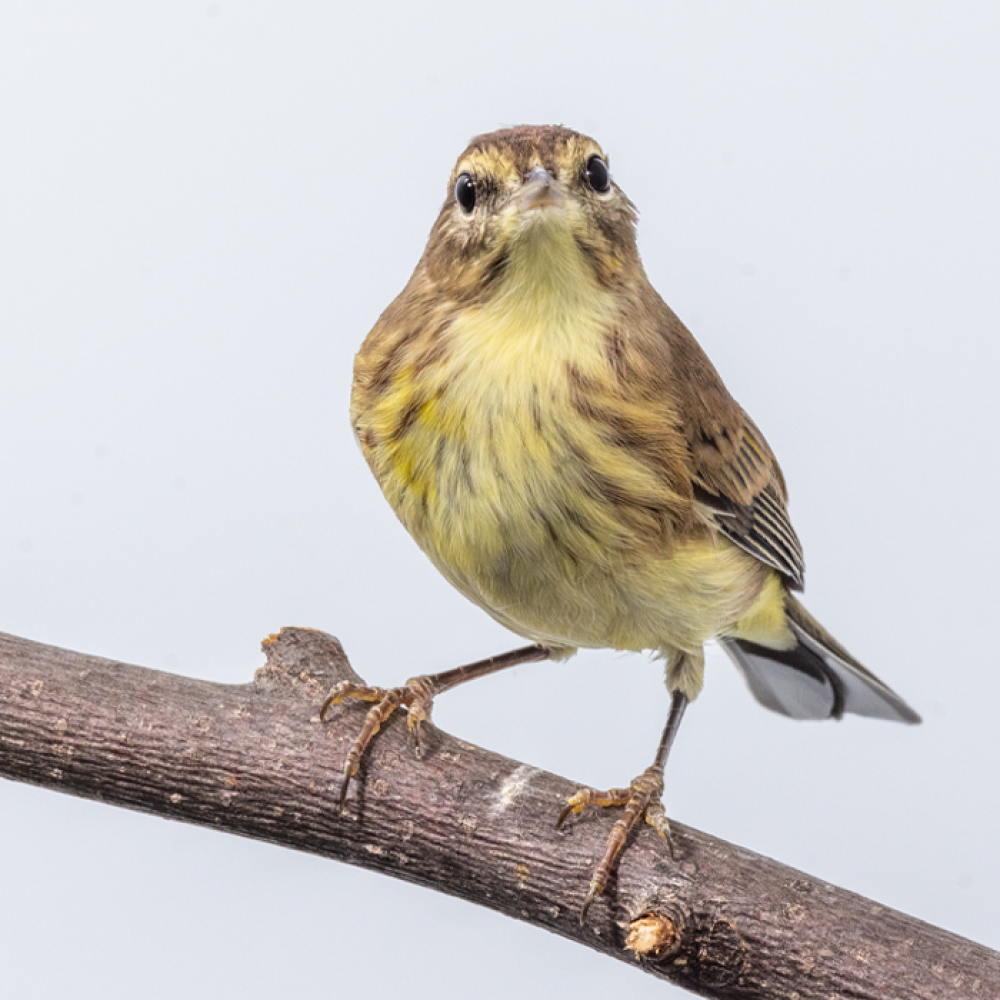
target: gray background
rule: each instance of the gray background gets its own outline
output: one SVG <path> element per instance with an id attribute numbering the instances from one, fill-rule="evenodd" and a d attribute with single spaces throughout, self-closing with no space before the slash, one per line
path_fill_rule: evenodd
<path id="1" fill-rule="evenodd" d="M 407 280 L 438 209 L 452 162 L 471 135 L 508 123 L 561 122 L 595 135 L 610 154 L 615 177 L 641 209 L 640 244 L 653 282 L 691 327 L 782 459 L 809 565 L 807 603 L 824 624 L 926 715 L 919 729 L 850 718 L 839 724 L 797 724 L 759 709 L 719 650 L 710 652 L 707 688 L 683 727 L 667 776 L 667 812 L 681 820 L 998 948 L 1000 944 L 997 696 L 1000 689 L 993 648 L 1000 522 L 997 515 L 1000 16 L 990 3 L 575 3 L 334 6 L 322 3 L 7 3 L 0 8 L 0 629 L 50 643 L 218 681 L 243 682 L 261 662 L 260 638 L 283 624 L 309 624 L 338 634 L 362 675 L 381 684 L 503 650 L 516 641 L 447 586 L 395 521 L 353 443 L 346 416 L 352 356 L 373 321 Z M 270 997 L 274 995 L 597 996 L 664 996 L 664 986 L 634 970 L 484 910 L 343 865 L 5 782 L 0 785 L 0 958 L 5 995 L 23 997 Z M 441 727 L 492 749 L 598 786 L 624 782 L 648 764 L 668 704 L 658 664 L 609 652 L 519 669 L 447 695 L 436 708 Z M 402 933 L 387 946 L 376 928 L 389 913 Z"/>

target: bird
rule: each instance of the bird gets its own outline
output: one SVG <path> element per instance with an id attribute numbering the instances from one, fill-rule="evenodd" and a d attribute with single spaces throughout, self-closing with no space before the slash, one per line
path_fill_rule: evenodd
<path id="1" fill-rule="evenodd" d="M 685 712 L 703 688 L 706 641 L 720 641 L 762 706 L 796 719 L 840 718 L 844 712 L 913 724 L 921 720 L 903 699 L 866 669 L 811 616 L 796 596 L 804 584 L 803 549 L 789 519 L 786 481 L 766 438 L 730 393 L 690 331 L 657 293 L 644 270 L 636 242 L 637 209 L 611 176 L 609 159 L 596 140 L 562 125 L 520 125 L 477 136 L 460 155 L 449 177 L 446 197 L 414 273 L 368 334 L 354 362 L 350 420 L 365 459 L 399 520 L 446 579 L 494 619 L 531 645 L 386 689 L 345 681 L 331 689 L 320 715 L 349 698 L 373 703 L 344 763 L 340 809 L 371 739 L 399 707 L 405 708 L 417 751 L 436 696 L 457 685 L 519 663 L 569 657 L 582 647 L 652 652 L 663 658 L 671 707 L 651 766 L 622 789 L 579 788 L 564 805 L 556 825 L 591 806 L 621 808 L 581 906 L 580 921 L 604 890 L 633 828 L 643 819 L 674 847 L 662 800 L 665 764 Z"/>

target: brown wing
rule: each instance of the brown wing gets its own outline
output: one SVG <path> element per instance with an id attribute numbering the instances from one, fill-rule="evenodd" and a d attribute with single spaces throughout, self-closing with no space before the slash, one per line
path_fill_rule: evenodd
<path id="1" fill-rule="evenodd" d="M 792 526 L 786 509 L 787 493 L 779 465 L 759 429 L 729 394 L 716 371 L 689 332 L 670 312 L 666 339 L 670 346 L 673 391 L 679 402 L 678 417 L 689 446 L 694 497 L 730 541 L 781 572 L 792 589 L 803 589 L 804 563 L 801 545 Z"/>
<path id="2" fill-rule="evenodd" d="M 695 500 L 708 508 L 717 527 L 734 543 L 783 574 L 793 589 L 802 589 L 804 580 L 804 560 L 801 545 L 789 519 L 780 472 L 772 456 L 772 474 L 749 500 L 743 499 L 752 488 L 748 482 L 748 470 L 770 453 L 761 448 L 764 439 L 747 417 L 733 459 L 721 466 L 710 469 L 710 476 L 703 478 L 697 466 L 693 478 Z M 710 477 L 713 487 L 706 482 Z"/>

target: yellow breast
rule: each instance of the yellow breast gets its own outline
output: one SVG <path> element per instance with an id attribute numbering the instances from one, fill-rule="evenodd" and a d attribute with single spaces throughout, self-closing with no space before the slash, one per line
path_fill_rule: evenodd
<path id="1" fill-rule="evenodd" d="M 434 349 L 421 355 L 414 351 L 397 369 L 392 380 L 377 393 L 363 392 L 356 381 L 352 404 L 356 431 L 368 458 L 397 514 L 418 538 L 432 510 L 447 521 L 484 520 L 484 525 L 470 524 L 463 533 L 480 538 L 498 516 L 509 517 L 530 500 L 531 488 L 550 491 L 562 437 L 578 435 L 568 397 L 567 374 L 569 364 L 593 378 L 606 377 L 605 337 L 617 314 L 614 297 L 594 284 L 574 246 L 564 246 L 565 254 L 554 253 L 550 242 L 544 264 L 534 258 L 534 243 L 511 259 L 502 289 L 484 304 L 455 310 L 436 331 Z M 511 485 L 521 483 L 524 493 L 512 497 Z M 459 512 L 441 507 L 459 504 Z"/>
<path id="2" fill-rule="evenodd" d="M 487 303 L 458 310 L 436 331 L 433 351 L 410 351 L 376 393 L 356 382 L 353 403 L 355 426 L 365 454 L 394 510 L 423 549 L 454 585 L 505 625 L 535 640 L 566 645 L 634 649 L 696 646 L 732 623 L 751 602 L 764 582 L 757 563 L 705 529 L 684 540 L 672 539 L 661 511 L 672 489 L 660 471 L 584 416 L 572 398 L 574 384 L 606 384 L 613 376 L 607 347 L 619 315 L 614 296 L 597 286 L 574 245 L 555 253 L 550 240 L 544 262 L 531 257 L 531 248 L 512 260 L 502 288 Z"/>

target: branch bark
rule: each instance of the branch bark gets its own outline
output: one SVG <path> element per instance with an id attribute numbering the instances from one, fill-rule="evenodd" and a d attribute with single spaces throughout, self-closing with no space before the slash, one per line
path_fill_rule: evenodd
<path id="1" fill-rule="evenodd" d="M 638 831 L 621 858 L 616 880 L 594 904 L 585 927 L 579 925 L 579 908 L 608 831 L 608 817 L 584 815 L 558 834 L 553 821 L 573 784 L 466 743 L 430 727 L 423 760 L 415 761 L 402 719 L 393 719 L 371 746 L 342 818 L 336 807 L 342 762 L 363 718 L 364 706 L 344 705 L 323 725 L 317 712 L 328 689 L 340 679 L 357 679 L 336 639 L 310 629 L 287 629 L 265 640 L 266 663 L 248 685 L 219 685 L 101 659 L 0 634 L 0 774 L 45 787 L 272 842 L 376 870 L 488 906 L 562 935 L 708 997 L 812 1000 L 834 998 L 1000 999 L 1000 954 L 693 829 L 674 823 L 678 861 L 672 862 L 661 841 L 649 828 Z"/>

